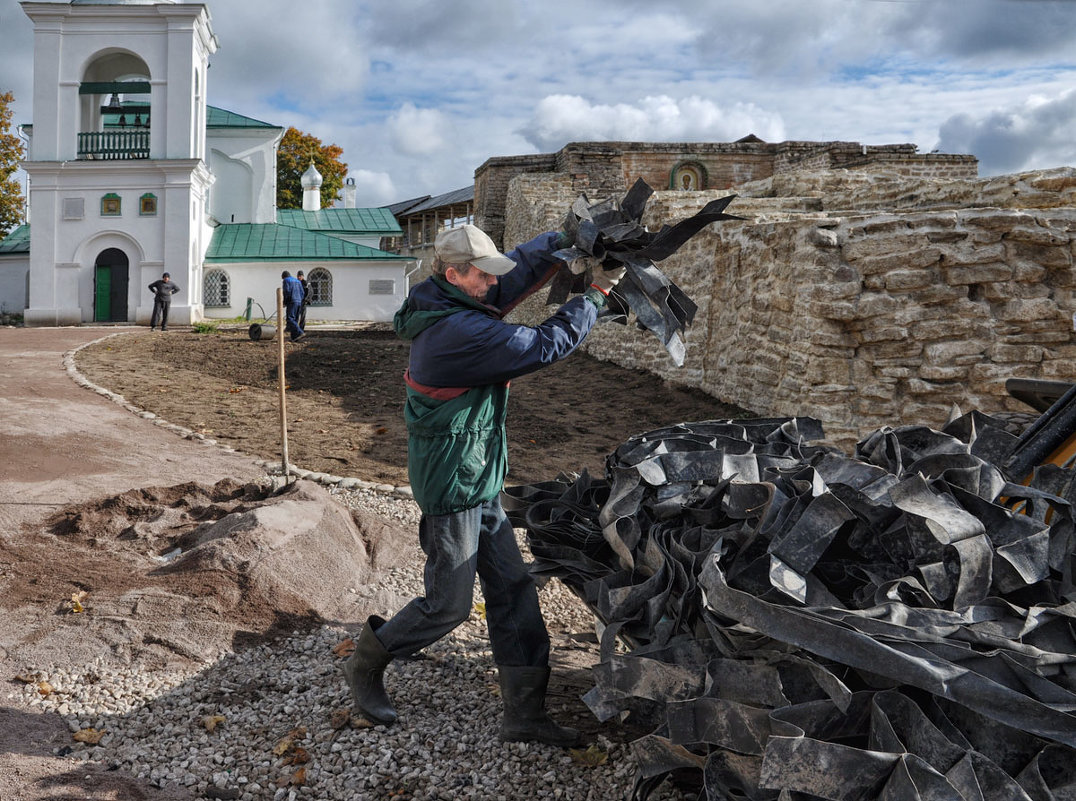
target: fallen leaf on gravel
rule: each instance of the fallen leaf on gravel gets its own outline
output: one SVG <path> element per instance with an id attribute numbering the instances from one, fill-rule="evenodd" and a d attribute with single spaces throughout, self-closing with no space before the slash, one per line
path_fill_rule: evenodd
<path id="1" fill-rule="evenodd" d="M 309 753 L 303 748 L 296 746 L 284 759 L 283 764 L 301 765 L 310 761 Z"/>
<path id="2" fill-rule="evenodd" d="M 37 683 L 37 690 L 40 695 L 44 697 L 49 695 L 54 692 L 54 688 L 49 682 L 45 681 L 41 681 Z"/>
<path id="3" fill-rule="evenodd" d="M 32 674 L 20 674 L 15 676 L 13 680 L 28 684 L 37 683 L 40 679 L 38 675 Z"/>
<path id="4" fill-rule="evenodd" d="M 333 712 L 330 717 L 330 725 L 335 730 L 341 729 L 348 724 L 351 714 L 349 709 L 338 709 Z"/>
<path id="5" fill-rule="evenodd" d="M 307 732 L 305 727 L 296 727 L 277 743 L 272 750 L 274 755 L 281 756 L 295 748 L 295 742 L 305 739 Z"/>
<path id="6" fill-rule="evenodd" d="M 474 604 L 474 608 L 480 619 L 486 619 L 486 604 L 483 602 L 477 602 Z"/>
<path id="7" fill-rule="evenodd" d="M 376 724 L 360 715 L 351 715 L 349 719 L 349 724 L 352 729 L 360 729 L 373 728 Z"/>
<path id="8" fill-rule="evenodd" d="M 604 764 L 608 758 L 608 753 L 599 748 L 595 745 L 591 745 L 586 749 L 570 749 L 571 758 L 573 762 L 590 767 L 595 767 Z"/>
<path id="9" fill-rule="evenodd" d="M 334 654 L 340 657 L 351 656 L 349 655 L 355 651 L 355 641 L 351 638 L 346 638 L 335 646 L 332 650 Z"/>
<path id="10" fill-rule="evenodd" d="M 245 386 L 238 387 L 233 387 L 228 391 L 233 394 L 242 392 L 247 390 L 249 388 Z"/>
<path id="11" fill-rule="evenodd" d="M 71 611 L 74 613 L 80 613 L 86 609 L 81 602 L 88 596 L 88 592 L 81 590 L 71 594 Z"/>
<path id="12" fill-rule="evenodd" d="M 105 733 L 105 731 L 92 728 L 86 728 L 74 733 L 72 738 L 76 741 L 85 743 L 91 745 L 98 745 Z"/>
<path id="13" fill-rule="evenodd" d="M 212 716 L 207 716 L 202 719 L 202 725 L 209 733 L 213 733 L 219 724 L 224 723 L 227 717 L 220 715 L 210 715 Z"/>
<path id="14" fill-rule="evenodd" d="M 306 767 L 299 767 L 292 776 L 290 781 L 290 785 L 297 786 L 305 784 L 306 776 Z"/>
<path id="15" fill-rule="evenodd" d="M 317 429 L 317 433 L 322 434 L 327 434 L 329 430 L 321 428 L 323 429 Z"/>

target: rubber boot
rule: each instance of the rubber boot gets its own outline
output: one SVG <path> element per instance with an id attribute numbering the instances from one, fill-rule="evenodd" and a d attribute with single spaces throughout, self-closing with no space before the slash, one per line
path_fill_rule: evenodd
<path id="1" fill-rule="evenodd" d="M 579 732 L 575 729 L 558 725 L 546 713 L 544 707 L 550 672 L 549 667 L 498 666 L 503 706 L 503 717 L 500 737 L 502 741 L 540 742 L 560 747 L 571 747 L 579 742 Z"/>
<path id="2" fill-rule="evenodd" d="M 355 650 L 343 665 L 343 671 L 354 701 L 354 710 L 375 724 L 390 725 L 397 720 L 397 714 L 383 685 L 383 674 L 392 657 L 384 648 L 374 631 L 386 621 L 378 616 L 370 616 L 356 643 Z"/>

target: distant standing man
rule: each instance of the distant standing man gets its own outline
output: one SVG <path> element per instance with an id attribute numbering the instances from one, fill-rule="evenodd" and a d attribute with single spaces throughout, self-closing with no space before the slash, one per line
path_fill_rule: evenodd
<path id="1" fill-rule="evenodd" d="M 286 316 L 286 329 L 290 336 L 292 342 L 297 341 L 305 335 L 303 330 L 298 321 L 304 295 L 303 288 L 298 279 L 292 276 L 289 271 L 285 270 L 281 273 L 282 280 L 283 300 Z"/>
<path id="2" fill-rule="evenodd" d="M 180 291 L 179 287 L 170 280 L 170 273 L 164 271 L 162 278 L 148 285 L 149 289 L 155 293 L 154 304 L 151 319 L 151 330 L 155 330 L 159 321 L 161 331 L 166 331 L 171 299 L 171 296 Z"/>
<path id="3" fill-rule="evenodd" d="M 299 328 L 305 331 L 307 308 L 310 304 L 309 285 L 305 277 L 304 271 L 300 270 L 297 273 L 297 279 L 301 285 L 303 290 L 303 297 L 298 322 Z"/>

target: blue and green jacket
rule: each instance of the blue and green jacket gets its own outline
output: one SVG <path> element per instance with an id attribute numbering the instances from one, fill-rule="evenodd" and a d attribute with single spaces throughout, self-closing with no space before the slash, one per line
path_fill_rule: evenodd
<path id="1" fill-rule="evenodd" d="M 559 233 L 549 231 L 505 254 L 518 265 L 493 286 L 482 304 L 436 275 L 415 286 L 393 320 L 397 335 L 411 343 L 404 414 L 409 434 L 408 468 L 412 491 L 422 512 L 432 515 L 449 514 L 471 508 L 498 496 L 508 470 L 505 420 L 509 381 L 565 358 L 579 345 L 596 322 L 597 308 L 581 296 L 571 299 L 543 323 L 535 327 L 507 323 L 501 318 L 553 276 L 561 264 L 551 256 L 558 248 Z"/>

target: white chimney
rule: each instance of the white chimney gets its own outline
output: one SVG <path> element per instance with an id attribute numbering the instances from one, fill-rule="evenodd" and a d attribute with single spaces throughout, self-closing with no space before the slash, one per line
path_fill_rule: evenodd
<path id="1" fill-rule="evenodd" d="M 348 177 L 345 182 L 343 201 L 343 207 L 349 209 L 356 208 L 356 188 L 354 178 Z"/>

